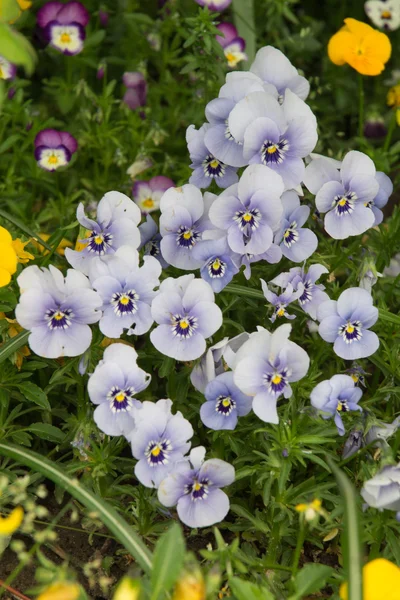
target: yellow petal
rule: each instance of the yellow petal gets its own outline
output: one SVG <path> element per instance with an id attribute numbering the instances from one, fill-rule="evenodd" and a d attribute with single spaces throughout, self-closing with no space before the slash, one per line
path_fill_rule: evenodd
<path id="1" fill-rule="evenodd" d="M 0 287 L 4 287 L 6 286 L 10 283 L 11 279 L 11 274 L 6 270 L 0 267 Z"/>
<path id="2" fill-rule="evenodd" d="M 374 30 L 370 35 L 365 38 L 365 44 L 370 45 L 371 49 L 371 53 L 374 52 L 375 57 L 385 63 L 389 60 L 391 55 L 392 49 L 391 43 L 389 37 L 385 34 L 381 32 Z"/>
<path id="3" fill-rule="evenodd" d="M 17 0 L 17 2 L 21 10 L 26 10 L 30 8 L 32 4 L 33 3 L 29 0 Z"/>
<path id="4" fill-rule="evenodd" d="M 0 242 L 0 268 L 6 270 L 12 275 L 16 271 L 17 265 L 17 256 L 15 251 L 11 245 Z"/>
<path id="5" fill-rule="evenodd" d="M 12 242 L 12 237 L 8 230 L 1 226 L 0 227 L 0 243 L 7 244 L 9 244 L 9 246 Z"/>
<path id="6" fill-rule="evenodd" d="M 18 238 L 14 240 L 13 239 L 12 246 L 17 255 L 18 261 L 19 263 L 26 264 L 30 260 L 34 260 L 34 255 L 33 255 L 27 251 L 25 251 L 25 247 L 29 242 L 30 244 L 30 240 L 24 242 L 19 238 Z"/>
<path id="7" fill-rule="evenodd" d="M 352 18 L 347 18 L 343 20 L 351 33 L 360 38 L 362 38 L 368 35 L 375 30 L 372 27 L 365 23 Z"/>
<path id="8" fill-rule="evenodd" d="M 17 507 L 6 517 L 0 517 L 0 537 L 3 536 L 7 537 L 13 534 L 20 526 L 23 520 L 24 514 L 22 507 Z"/>
<path id="9" fill-rule="evenodd" d="M 373 76 L 379 75 L 383 71 L 385 67 L 384 63 L 380 60 L 374 56 L 370 54 L 365 54 L 359 55 L 353 52 L 348 52 L 344 57 L 346 62 L 353 68 L 362 75 Z"/>
<path id="10" fill-rule="evenodd" d="M 399 125 L 400 127 L 400 109 L 397 109 L 396 112 L 396 119 L 397 125 Z"/>
<path id="11" fill-rule="evenodd" d="M 113 600 L 138 600 L 141 590 L 141 586 L 139 581 L 135 579 L 128 577 L 123 577 L 118 586 L 113 596 Z"/>
<path id="12" fill-rule="evenodd" d="M 334 64 L 339 65 L 343 65 L 347 62 L 344 57 L 345 53 L 351 51 L 356 44 L 356 40 L 352 34 L 349 31 L 341 30 L 331 37 L 328 44 L 328 54 L 329 58 Z"/>
<path id="13" fill-rule="evenodd" d="M 80 595 L 80 588 L 78 584 L 74 583 L 64 582 L 59 582 L 51 585 L 38 596 L 36 600 L 77 600 Z"/>
<path id="14" fill-rule="evenodd" d="M 308 509 L 306 508 L 310 505 L 302 503 L 295 506 L 295 510 L 298 512 L 303 512 Z"/>
<path id="15" fill-rule="evenodd" d="M 398 600 L 400 585 L 400 568 L 384 558 L 379 558 L 368 563 L 363 569 L 363 600 Z M 348 600 L 348 589 L 347 582 L 340 587 L 340 596 L 342 600 Z"/>

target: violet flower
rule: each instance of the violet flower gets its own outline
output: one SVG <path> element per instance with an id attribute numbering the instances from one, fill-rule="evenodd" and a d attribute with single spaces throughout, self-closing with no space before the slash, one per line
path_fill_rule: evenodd
<path id="1" fill-rule="evenodd" d="M 209 283 L 215 293 L 219 293 L 232 279 L 239 271 L 238 267 L 235 261 L 235 256 L 238 260 L 240 257 L 231 251 L 225 236 L 220 238 L 201 241 L 193 248 L 193 257 L 202 261 L 203 265 L 199 268 L 202 279 Z"/>
<path id="2" fill-rule="evenodd" d="M 345 430 L 342 418 L 342 414 L 350 411 L 363 411 L 358 403 L 362 396 L 362 390 L 356 386 L 351 376 L 339 374 L 321 382 L 312 390 L 310 398 L 312 406 L 323 412 L 328 414 L 322 415 L 325 420 L 334 417 L 334 421 L 338 430 L 339 435 L 344 436 Z"/>
<path id="3" fill-rule="evenodd" d="M 69 132 L 59 131 L 52 129 L 46 129 L 39 132 L 36 136 L 34 142 L 35 150 L 34 154 L 38 164 L 42 168 L 49 171 L 54 171 L 66 165 L 70 162 L 72 156 L 76 151 L 78 147 L 77 141 Z"/>
<path id="4" fill-rule="evenodd" d="M 2 56 L 0 56 L 0 80 L 12 80 L 14 79 L 16 75 L 17 69 L 16 65 L 7 60 Z"/>
<path id="5" fill-rule="evenodd" d="M 141 72 L 125 72 L 123 76 L 123 83 L 127 89 L 125 93 L 122 101 L 132 110 L 145 106 L 147 98 L 147 84 L 145 78 Z"/>
<path id="6" fill-rule="evenodd" d="M 310 257 L 316 251 L 318 244 L 318 239 L 314 232 L 308 229 L 302 227 L 306 222 L 310 213 L 310 207 L 301 204 L 298 195 L 293 191 L 287 191 L 282 195 L 283 217 L 280 229 L 275 235 L 274 242 L 279 245 L 284 256 L 295 263 L 302 262 Z"/>
<path id="7" fill-rule="evenodd" d="M 85 28 L 89 21 L 90 17 L 89 13 L 85 7 L 79 2 L 75 1 L 71 1 L 64 4 L 57 1 L 50 1 L 43 5 L 37 13 L 37 22 L 40 28 L 42 28 L 46 39 L 50 45 L 61 52 L 66 55 L 74 55 L 79 53 L 83 50 L 83 46 L 86 35 Z"/>
<path id="8" fill-rule="evenodd" d="M 224 372 L 208 383 L 205 392 L 206 402 L 201 406 L 200 415 L 202 421 L 206 427 L 215 430 L 234 430 L 237 424 L 238 416 L 245 416 L 251 411 L 252 403 L 252 398 L 241 392 L 234 382 L 233 372 Z"/>
<path id="9" fill-rule="evenodd" d="M 296 291 L 300 285 L 303 289 L 302 294 L 298 297 L 298 302 L 302 309 L 314 319 L 316 319 L 318 306 L 323 302 L 329 300 L 329 296 L 324 292 L 325 286 L 321 284 L 316 283 L 322 274 L 328 273 L 328 269 L 320 264 L 314 264 L 309 267 L 307 273 L 304 268 L 298 267 L 291 268 L 289 272 L 282 273 L 269 282 L 282 288 L 286 288 L 290 282 Z"/>
<path id="10" fill-rule="evenodd" d="M 161 198 L 164 192 L 170 188 L 175 186 L 175 184 L 170 178 L 163 176 L 156 176 L 147 181 L 141 180 L 135 182 L 132 189 L 134 200 L 144 214 L 150 213 L 159 209 Z"/>
<path id="11" fill-rule="evenodd" d="M 242 37 L 238 36 L 238 32 L 235 26 L 230 23 L 220 23 L 217 27 L 222 34 L 216 36 L 216 39 L 223 49 L 229 67 L 234 68 L 242 61 L 247 60 L 247 56 L 244 52 L 246 44 L 245 40 Z"/>
<path id="12" fill-rule="evenodd" d="M 365 482 L 361 492 L 362 497 L 368 506 L 382 510 L 382 509 L 397 511 L 397 516 L 399 515 L 400 507 L 400 464 L 386 466 L 382 469 L 373 477 Z"/>
<path id="13" fill-rule="evenodd" d="M 208 527 L 223 520 L 229 511 L 229 498 L 220 488 L 232 484 L 235 478 L 235 472 L 233 466 L 219 459 L 211 459 L 204 462 L 205 452 L 204 447 L 198 447 L 191 450 L 188 460 L 184 460 L 176 464 L 174 470 L 161 483 L 158 490 L 158 499 L 164 506 L 171 507 L 177 505 L 178 516 L 183 523 L 190 527 Z"/>
<path id="14" fill-rule="evenodd" d="M 291 314 L 286 311 L 287 306 L 299 298 L 303 292 L 303 287 L 299 285 L 296 291 L 294 291 L 292 284 L 289 283 L 283 293 L 279 295 L 272 292 L 268 287 L 265 281 L 261 279 L 261 284 L 264 295 L 267 301 L 274 307 L 274 311 L 270 320 L 273 324 L 277 318 L 287 317 L 286 318 L 291 320 L 297 317 Z"/>
<path id="15" fill-rule="evenodd" d="M 282 103 L 287 89 L 295 94 L 302 100 L 306 99 L 309 93 L 310 85 L 304 77 L 300 76 L 297 70 L 280 50 L 272 46 L 267 46 L 258 50 L 255 58 L 249 70 L 256 75 L 265 83 L 274 86 L 277 92 L 276 97 Z M 270 91 L 269 87 L 266 91 Z"/>
<path id="16" fill-rule="evenodd" d="M 196 3 L 203 7 L 207 7 L 209 10 L 214 11 L 220 12 L 226 8 L 231 4 L 232 0 L 195 0 Z"/>

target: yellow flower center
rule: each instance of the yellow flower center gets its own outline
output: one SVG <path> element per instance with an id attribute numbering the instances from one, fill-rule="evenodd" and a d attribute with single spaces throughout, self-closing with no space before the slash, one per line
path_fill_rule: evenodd
<path id="1" fill-rule="evenodd" d="M 278 385 L 282 380 L 282 376 L 278 374 L 276 374 L 271 378 L 271 382 L 276 385 Z"/>
<path id="2" fill-rule="evenodd" d="M 351 377 L 355 383 L 358 383 L 359 379 L 359 376 L 357 374 L 353 373 L 352 375 L 351 373 Z"/>
<path id="3" fill-rule="evenodd" d="M 64 314 L 61 312 L 59 311 L 55 313 L 53 317 L 56 321 L 59 321 L 63 319 L 64 318 Z"/>
<path id="4" fill-rule="evenodd" d="M 196 491 L 199 491 L 202 487 L 203 486 L 199 483 L 197 482 L 193 485 L 193 489 Z"/>
<path id="5" fill-rule="evenodd" d="M 284 233 L 284 238 L 285 238 L 289 237 L 291 232 L 289 231 L 291 230 L 286 230 Z"/>
<path id="6" fill-rule="evenodd" d="M 219 165 L 219 161 L 215 159 L 216 160 L 213 160 L 209 163 L 212 168 L 216 169 Z"/>
<path id="7" fill-rule="evenodd" d="M 120 402 L 120 403 L 124 402 L 124 401 L 126 397 L 124 393 L 125 392 L 119 392 L 115 397 L 115 401 Z"/>
<path id="8" fill-rule="evenodd" d="M 283 317 L 285 313 L 285 312 L 284 308 L 280 308 L 277 312 L 278 313 L 276 313 L 278 317 Z"/>
<path id="9" fill-rule="evenodd" d="M 130 299 L 129 297 L 124 295 L 125 296 L 122 296 L 119 300 L 119 302 L 123 305 L 127 305 L 129 303 Z"/>
<path id="10" fill-rule="evenodd" d="M 272 154 L 276 152 L 277 151 L 277 147 L 276 145 L 272 145 L 267 148 L 267 152 L 270 154 Z"/>
<path id="11" fill-rule="evenodd" d="M 346 332 L 351 334 L 352 333 L 353 333 L 355 329 L 353 325 L 349 324 L 348 324 L 346 328 Z"/>
<path id="12" fill-rule="evenodd" d="M 344 206 L 347 204 L 347 200 L 346 198 L 342 198 L 338 201 L 338 205 L 343 207 Z"/>
<path id="13" fill-rule="evenodd" d="M 342 402 L 339 401 L 337 407 L 337 411 L 339 411 L 339 412 L 343 410 L 343 406 Z"/>
<path id="14" fill-rule="evenodd" d="M 58 157 L 54 154 L 53 154 L 49 156 L 48 160 L 49 164 L 53 164 L 54 165 L 58 163 Z"/>
<path id="15" fill-rule="evenodd" d="M 245 222 L 250 222 L 252 219 L 252 215 L 249 213 L 245 213 L 242 218 Z"/>
<path id="16" fill-rule="evenodd" d="M 392 16 L 390 11 L 386 10 L 384 10 L 383 12 L 382 10 L 381 17 L 383 19 L 390 19 L 391 17 Z"/>
<path id="17" fill-rule="evenodd" d="M 179 321 L 179 325 L 181 329 L 187 329 L 189 327 L 189 323 L 187 319 L 182 319 Z"/>
<path id="18" fill-rule="evenodd" d="M 183 234 L 183 238 L 186 240 L 190 240 L 192 237 L 192 232 L 188 231 Z"/>
<path id="19" fill-rule="evenodd" d="M 97 245 L 101 245 L 103 242 L 104 241 L 102 236 L 96 236 L 94 240 L 95 244 Z"/>
<path id="20" fill-rule="evenodd" d="M 151 450 L 151 454 L 156 457 L 159 456 L 160 452 L 161 452 L 161 448 L 158 446 L 155 447 Z"/>
<path id="21" fill-rule="evenodd" d="M 71 42 L 71 37 L 69 33 L 65 32 L 63 32 L 60 37 L 60 41 L 63 43 L 67 44 Z"/>
<path id="22" fill-rule="evenodd" d="M 152 198 L 146 198 L 142 203 L 143 207 L 148 208 L 153 208 L 154 206 L 154 200 L 153 202 Z"/>
<path id="23" fill-rule="evenodd" d="M 229 398 L 225 398 L 222 402 L 222 405 L 225 407 L 229 407 L 231 403 L 230 399 Z"/>

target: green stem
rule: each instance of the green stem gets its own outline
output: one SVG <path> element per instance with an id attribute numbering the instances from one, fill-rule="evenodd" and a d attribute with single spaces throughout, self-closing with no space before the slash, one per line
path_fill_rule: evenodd
<path id="1" fill-rule="evenodd" d="M 296 547 L 293 558 L 292 567 L 292 576 L 295 577 L 297 572 L 301 553 L 303 546 L 306 532 L 305 527 L 304 519 L 300 516 L 300 528 L 298 534 Z"/>
<path id="2" fill-rule="evenodd" d="M 388 131 L 385 140 L 383 147 L 383 151 L 386 152 L 389 148 L 391 141 L 396 125 L 397 121 L 396 120 L 396 110 L 393 110 L 393 111 L 389 125 Z"/>
<path id="3" fill-rule="evenodd" d="M 364 118 L 364 92 L 363 77 L 360 73 L 359 76 L 359 117 L 358 130 L 358 134 L 360 138 L 363 138 Z"/>

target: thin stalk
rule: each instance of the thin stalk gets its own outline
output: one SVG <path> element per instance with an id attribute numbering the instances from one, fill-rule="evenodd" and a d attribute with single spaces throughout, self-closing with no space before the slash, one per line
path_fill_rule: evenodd
<path id="1" fill-rule="evenodd" d="M 396 110 L 393 110 L 393 111 L 389 125 L 387 134 L 384 142 L 383 149 L 384 152 L 387 152 L 389 148 L 391 141 L 396 125 L 397 122 L 396 117 Z"/>
<path id="2" fill-rule="evenodd" d="M 364 90 L 363 77 L 360 73 L 359 76 L 359 117 L 358 130 L 358 134 L 360 138 L 363 138 L 364 134 L 364 101 L 365 97 Z"/>
<path id="3" fill-rule="evenodd" d="M 305 539 L 306 532 L 305 527 L 304 519 L 300 516 L 300 527 L 298 535 L 297 540 L 296 548 L 294 553 L 292 565 L 292 576 L 295 577 L 298 569 L 301 552 Z"/>

